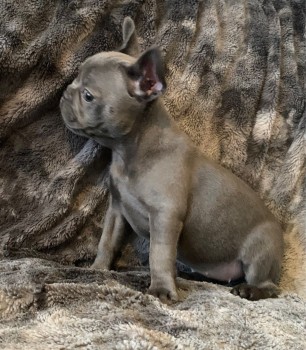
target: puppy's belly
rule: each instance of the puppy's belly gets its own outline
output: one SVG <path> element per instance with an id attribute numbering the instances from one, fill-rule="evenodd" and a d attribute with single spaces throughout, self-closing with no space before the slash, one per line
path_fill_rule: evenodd
<path id="1" fill-rule="evenodd" d="M 213 264 L 206 264 L 196 265 L 188 264 L 193 270 L 202 274 L 208 278 L 218 280 L 224 282 L 228 282 L 236 280 L 243 277 L 244 275 L 242 268 L 241 262 L 237 260 L 234 260 L 230 262 L 224 262 Z"/>

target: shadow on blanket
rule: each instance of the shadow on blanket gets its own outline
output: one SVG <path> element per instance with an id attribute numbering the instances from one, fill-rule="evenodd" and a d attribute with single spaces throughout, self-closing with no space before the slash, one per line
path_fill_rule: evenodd
<path id="1" fill-rule="evenodd" d="M 306 297 L 306 140 L 305 136 L 306 118 L 305 100 L 306 88 L 306 44 L 305 33 L 306 13 L 304 0 L 231 1 L 162 1 L 158 0 L 36 1 L 7 0 L 0 3 L 0 250 L 2 257 L 0 273 L 0 308 L 1 316 L 0 341 L 6 349 L 41 348 L 41 342 L 46 340 L 45 349 L 86 347 L 111 349 L 116 344 L 123 349 L 170 348 L 234 348 L 238 346 L 252 348 L 302 349 L 305 342 L 305 303 L 292 293 Z M 152 297 L 141 294 L 148 282 L 147 271 L 98 273 L 71 266 L 87 266 L 95 255 L 107 201 L 106 179 L 110 153 L 92 141 L 75 136 L 65 129 L 58 108 L 60 94 L 76 74 L 79 65 L 87 57 L 97 52 L 116 48 L 121 40 L 121 22 L 127 14 L 135 20 L 143 50 L 154 43 L 160 46 L 167 63 L 168 91 L 164 99 L 167 108 L 180 127 L 186 131 L 202 151 L 232 170 L 251 185 L 283 224 L 286 242 L 286 250 L 282 283 L 283 295 L 280 299 L 250 303 L 231 296 L 225 287 L 205 283 L 180 281 L 182 302 L 171 308 L 162 305 Z M 147 243 L 139 240 L 135 243 L 138 259 L 128 246 L 122 264 L 138 266 L 147 259 Z"/>

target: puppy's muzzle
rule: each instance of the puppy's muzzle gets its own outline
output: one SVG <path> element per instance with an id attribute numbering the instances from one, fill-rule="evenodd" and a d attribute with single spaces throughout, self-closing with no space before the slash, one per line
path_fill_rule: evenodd
<path id="1" fill-rule="evenodd" d="M 60 107 L 62 115 L 63 118 L 66 124 L 68 123 L 75 122 L 76 120 L 75 116 L 74 116 L 72 104 L 72 99 L 71 90 L 70 90 L 67 88 L 64 92 L 60 101 Z"/>

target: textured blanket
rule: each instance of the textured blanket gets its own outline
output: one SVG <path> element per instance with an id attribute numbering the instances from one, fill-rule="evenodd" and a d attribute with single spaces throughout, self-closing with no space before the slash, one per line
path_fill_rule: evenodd
<path id="1" fill-rule="evenodd" d="M 305 303 L 301 297 L 306 297 L 306 79 L 306 0 L 238 0 L 234 1 L 158 0 L 62 0 L 46 1 L 5 0 L 0 3 L 0 256 L 0 347 L 4 349 L 186 349 L 271 349 L 305 349 Z M 182 129 L 186 131 L 204 153 L 229 168 L 254 188 L 283 225 L 286 247 L 280 298 L 251 303 L 230 295 L 227 288 L 222 286 L 179 279 L 181 302 L 171 306 L 162 305 L 156 298 L 143 294 L 149 283 L 149 273 L 138 266 L 147 261 L 147 242 L 137 240 L 135 244 L 137 256 L 128 245 L 118 265 L 132 272 L 100 272 L 87 270 L 95 255 L 107 202 L 106 183 L 110 153 L 92 141 L 74 135 L 65 128 L 60 116 L 58 104 L 62 92 L 75 76 L 81 61 L 98 51 L 115 49 L 121 44 L 121 23 L 127 14 L 135 20 L 142 50 L 154 44 L 160 46 L 166 62 L 168 90 L 164 98 L 166 107 Z"/>

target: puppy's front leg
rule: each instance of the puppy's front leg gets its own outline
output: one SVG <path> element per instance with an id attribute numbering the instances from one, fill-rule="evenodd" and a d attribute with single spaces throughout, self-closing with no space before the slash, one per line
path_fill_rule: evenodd
<path id="1" fill-rule="evenodd" d="M 177 253 L 177 247 L 178 241 L 183 225 L 182 221 L 178 219 L 177 215 L 172 215 L 159 214 L 150 216 L 150 254 L 149 259 L 150 263 L 151 283 L 148 293 L 158 297 L 163 302 L 176 301 L 178 298 L 175 281 L 176 273 L 176 269 L 175 265 Z"/>
<path id="2" fill-rule="evenodd" d="M 99 243 L 97 255 L 95 260 L 91 268 L 98 269 L 109 270 L 116 255 L 119 251 L 121 247 L 123 239 L 125 228 L 125 222 L 123 217 L 119 211 L 112 207 L 112 200 L 110 197 L 110 203 L 106 214 L 105 219 L 102 235 Z"/>

